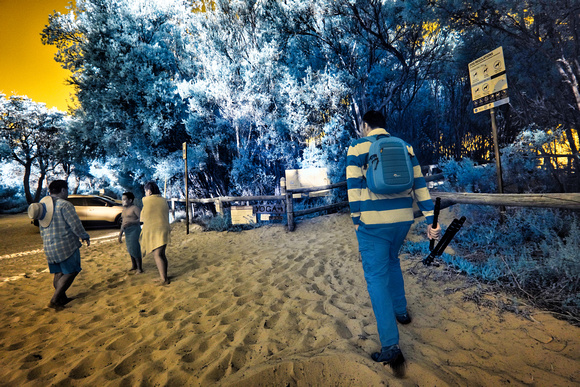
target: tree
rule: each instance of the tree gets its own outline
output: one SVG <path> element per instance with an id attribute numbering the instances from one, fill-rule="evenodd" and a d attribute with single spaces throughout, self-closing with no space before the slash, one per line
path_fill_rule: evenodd
<path id="1" fill-rule="evenodd" d="M 213 187 L 212 195 L 230 191 L 240 193 L 267 193 L 274 190 L 285 169 L 298 168 L 309 140 L 322 139 L 330 144 L 340 143 L 342 147 L 349 145 L 342 136 L 342 119 L 348 119 L 348 105 L 341 102 L 347 97 L 342 80 L 329 69 L 322 68 L 315 71 L 294 65 L 303 55 L 292 48 L 289 37 L 281 33 L 283 22 L 277 1 L 262 2 L 244 1 L 236 2 L 216 1 L 213 8 L 204 14 L 193 14 L 192 30 L 197 44 L 191 46 L 192 72 L 180 86 L 181 94 L 189 100 L 190 112 L 187 127 L 196 161 L 190 170 L 196 186 Z M 342 158 L 345 149 L 329 146 L 322 152 L 325 164 L 337 165 L 336 158 Z"/>
<path id="2" fill-rule="evenodd" d="M 580 3 L 575 0 L 548 1 L 542 0 L 517 1 L 513 0 L 481 0 L 466 2 L 454 0 L 440 0 L 432 3 L 439 9 L 443 11 L 442 15 L 452 27 L 462 31 L 473 40 L 485 41 L 486 44 L 477 44 L 481 51 L 473 50 L 473 58 L 502 44 L 508 67 L 508 77 L 511 106 L 512 123 L 522 130 L 532 124 L 540 125 L 548 130 L 558 128 L 562 130 L 566 137 L 568 145 L 576 159 L 576 170 L 580 165 L 580 154 L 576 145 L 576 138 L 573 129 L 580 127 L 580 90 L 578 81 L 580 77 L 580 42 L 578 38 L 578 29 L 580 25 Z"/>
<path id="3" fill-rule="evenodd" d="M 57 161 L 54 150 L 58 143 L 59 135 L 66 127 L 66 114 L 55 109 L 48 110 L 44 104 L 36 103 L 24 96 L 12 96 L 7 100 L 4 95 L 0 95 L 0 160 L 14 160 L 24 168 L 23 185 L 27 203 L 38 202 L 42 193 L 43 183 L 49 171 L 53 169 Z M 36 187 L 31 190 L 31 179 L 36 180 Z"/>
<path id="4" fill-rule="evenodd" d="M 192 10 L 181 0 L 159 2 L 147 0 L 124 1 L 104 0 L 79 0 L 68 14 L 53 13 L 42 35 L 43 43 L 55 45 L 58 50 L 56 60 L 73 72 L 70 82 L 76 87 L 76 94 L 80 107 L 74 113 L 79 131 L 78 138 L 85 143 L 92 156 L 118 160 L 116 166 L 121 170 L 137 169 L 143 174 L 137 178 L 149 179 L 157 160 L 181 148 L 181 143 L 188 138 L 183 123 L 186 105 L 177 92 L 176 80 L 180 79 L 180 67 L 187 60 L 182 58 L 189 43 L 184 20 Z"/>

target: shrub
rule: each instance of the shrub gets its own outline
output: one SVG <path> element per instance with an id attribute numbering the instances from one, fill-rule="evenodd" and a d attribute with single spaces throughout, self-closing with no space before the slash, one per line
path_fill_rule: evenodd
<path id="1" fill-rule="evenodd" d="M 580 323 L 580 262 L 578 258 L 578 249 L 580 245 L 580 224 L 576 214 L 561 210 L 520 208 L 508 210 L 505 222 L 500 224 L 498 210 L 490 206 L 481 206 L 465 205 L 460 207 L 460 215 L 466 216 L 467 220 L 452 242 L 456 255 L 443 254 L 441 258 L 446 264 L 470 276 L 503 286 L 507 290 L 527 299 L 536 306 L 556 312 L 576 323 Z M 403 246 L 403 252 L 424 257 L 428 254 L 428 241 L 418 243 L 408 242 Z"/>
<path id="2" fill-rule="evenodd" d="M 230 229 L 231 225 L 231 218 L 229 214 L 222 215 L 218 214 L 217 216 L 211 217 L 207 219 L 206 226 L 207 231 L 226 231 Z"/>
<path id="3" fill-rule="evenodd" d="M 0 213 L 7 214 L 11 214 L 23 212 L 28 208 L 28 204 L 24 196 L 23 187 L 10 187 L 0 184 Z"/>
<path id="4" fill-rule="evenodd" d="M 495 178 L 496 172 L 495 164 L 478 165 L 469 158 L 465 158 L 458 162 L 452 159 L 442 159 L 439 163 L 445 177 L 445 182 L 442 187 L 447 191 L 464 192 L 495 192 L 497 185 Z"/>

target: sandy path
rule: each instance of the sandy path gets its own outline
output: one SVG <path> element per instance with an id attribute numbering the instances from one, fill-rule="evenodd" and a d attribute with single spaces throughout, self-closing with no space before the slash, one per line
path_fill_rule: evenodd
<path id="1" fill-rule="evenodd" d="M 394 379 L 389 368 L 372 361 L 368 355 L 379 348 L 378 336 L 358 256 L 356 240 L 348 214 L 336 214 L 300 222 L 292 234 L 279 225 L 237 233 L 202 232 L 194 228 L 188 237 L 183 224 L 174 225 L 168 256 L 173 284 L 164 287 L 153 283 L 158 275 L 151 257 L 146 258 L 144 275 L 126 274 L 129 263 L 123 245 L 105 242 L 82 250 L 84 269 L 68 294 L 76 298 L 64 311 L 58 312 L 45 308 L 51 293 L 51 276 L 44 273 L 0 284 L 0 385 L 177 385 L 200 386 L 217 385 L 262 386 L 362 386 L 379 385 L 402 386 L 484 386 L 511 385 L 566 386 L 580 385 L 580 330 L 547 314 L 534 314 L 536 322 L 491 308 L 483 308 L 463 299 L 469 292 L 460 276 L 454 282 L 442 281 L 437 274 L 442 268 L 424 268 L 417 259 L 403 259 L 409 306 L 415 320 L 411 325 L 400 327 L 401 345 L 409 364 L 406 379 Z"/>

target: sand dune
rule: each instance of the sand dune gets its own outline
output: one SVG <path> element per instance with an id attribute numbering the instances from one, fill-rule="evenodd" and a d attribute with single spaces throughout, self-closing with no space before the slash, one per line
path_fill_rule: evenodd
<path id="1" fill-rule="evenodd" d="M 546 386 L 580 386 L 580 329 L 538 311 L 532 320 L 464 300 L 470 290 L 460 275 L 451 280 L 439 274 L 444 268 L 423 268 L 419 258 L 402 260 L 413 324 L 400 327 L 401 346 L 408 360 L 407 378 L 395 379 L 389 368 L 370 360 L 369 354 L 379 349 L 378 336 L 358 255 L 356 239 L 348 214 L 336 214 L 302 221 L 292 233 L 277 225 L 236 233 L 204 232 L 194 226 L 188 236 L 182 223 L 173 226 L 172 241 L 167 252 L 172 283 L 168 287 L 155 284 L 158 274 L 151 256 L 144 259 L 145 274 L 128 274 L 129 262 L 124 246 L 115 242 L 101 243 L 82 248 L 83 270 L 68 295 L 76 298 L 60 313 L 46 307 L 52 291 L 52 275 L 41 272 L 0 284 L 0 386 L 55 385 L 230 386 L 467 386 L 529 385 Z M 37 254 L 38 265 L 45 259 Z"/>

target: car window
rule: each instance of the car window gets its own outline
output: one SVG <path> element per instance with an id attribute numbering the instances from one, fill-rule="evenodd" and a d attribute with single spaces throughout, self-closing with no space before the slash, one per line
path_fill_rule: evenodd
<path id="1" fill-rule="evenodd" d="M 108 204 L 104 201 L 100 199 L 94 198 L 88 198 L 87 200 L 88 206 L 99 206 L 103 207 L 107 205 Z"/>
<path id="2" fill-rule="evenodd" d="M 72 203 L 75 206 L 86 206 L 85 199 L 83 198 L 68 198 L 68 201 Z"/>

